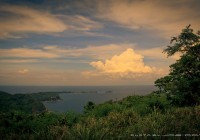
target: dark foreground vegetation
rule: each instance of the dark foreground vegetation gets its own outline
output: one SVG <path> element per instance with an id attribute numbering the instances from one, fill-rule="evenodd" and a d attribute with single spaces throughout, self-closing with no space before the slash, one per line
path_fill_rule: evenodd
<path id="1" fill-rule="evenodd" d="M 171 106 L 164 95 L 151 94 L 147 96 L 131 96 L 123 99 L 123 100 L 115 102 L 110 101 L 99 105 L 95 105 L 94 103 L 90 102 L 86 105 L 83 114 L 78 114 L 71 112 L 61 114 L 57 114 L 49 112 L 45 112 L 37 114 L 28 114 L 24 112 L 17 111 L 13 111 L 0 114 L 0 139 L 42 139 L 46 140 L 65 139 L 72 139 L 76 140 L 79 139 L 83 140 L 114 139 L 126 139 L 137 138 L 130 135 L 133 134 L 158 134 L 162 135 L 167 134 L 199 134 L 200 130 L 200 106 L 190 107 L 184 107 L 180 108 Z M 148 137 L 143 137 L 139 138 L 142 139 L 146 138 Z"/>
<path id="2" fill-rule="evenodd" d="M 15 95 L 11 95 L 4 92 L 0 93 L 0 139 L 17 139 L 32 140 L 36 139 L 45 140 L 66 139 L 73 140 L 88 140 L 121 139 L 194 139 L 200 139 L 200 41 L 200 31 L 195 35 L 188 25 L 178 37 L 172 38 L 172 45 L 167 47 L 168 48 L 164 51 L 170 56 L 178 52 L 181 53 L 180 59 L 170 66 L 170 72 L 168 76 L 156 80 L 155 85 L 160 89 L 146 96 L 129 96 L 120 101 L 110 101 L 97 105 L 90 101 L 85 105 L 83 114 L 77 114 L 72 112 L 68 112 L 60 114 L 56 114 L 51 112 L 46 111 L 41 101 L 50 100 L 53 94 L 53 99 L 59 99 L 56 93 L 48 93 L 42 95 L 38 94 L 33 96 L 31 95 L 23 95 L 19 94 Z M 187 134 L 187 136 L 172 137 L 161 136 L 167 134 Z M 160 136 L 156 137 L 141 136 L 141 138 L 133 135 L 147 134 L 151 135 L 155 134 Z M 34 113 L 34 109 L 38 111 Z M 193 134 L 193 138 L 191 135 L 188 134 Z"/>

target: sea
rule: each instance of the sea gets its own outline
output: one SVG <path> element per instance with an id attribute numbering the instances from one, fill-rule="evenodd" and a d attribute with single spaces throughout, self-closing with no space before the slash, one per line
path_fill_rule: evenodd
<path id="1" fill-rule="evenodd" d="M 12 94 L 26 94 L 42 92 L 58 92 L 60 97 L 63 100 L 55 101 L 47 101 L 43 102 L 43 103 L 47 109 L 48 110 L 52 112 L 75 112 L 79 113 L 83 112 L 84 106 L 85 105 L 86 105 L 88 101 L 92 101 L 96 104 L 100 104 L 104 102 L 112 100 L 113 101 L 117 101 L 122 99 L 128 96 L 137 95 L 145 95 L 149 94 L 153 91 L 157 90 L 156 86 L 150 85 L 134 85 L 132 86 L 0 86 L 0 91 L 4 91 L 9 93 Z M 65 93 L 67 92 L 72 92 L 70 93 Z"/>

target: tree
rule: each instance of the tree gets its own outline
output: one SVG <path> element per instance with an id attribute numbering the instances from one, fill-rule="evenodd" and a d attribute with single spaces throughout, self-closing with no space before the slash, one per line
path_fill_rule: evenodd
<path id="1" fill-rule="evenodd" d="M 84 113 L 86 113 L 92 110 L 93 108 L 94 110 L 95 104 L 95 103 L 91 101 L 88 101 L 86 105 L 84 107 Z"/>
<path id="2" fill-rule="evenodd" d="M 155 85 L 159 88 L 159 93 L 163 93 L 167 95 L 167 97 L 171 102 L 172 104 L 182 106 L 191 106 L 195 105 L 200 104 L 200 31 L 196 32 L 198 33 L 193 33 L 193 29 L 191 29 L 189 24 L 185 29 L 184 28 L 178 37 L 173 37 L 171 40 L 170 44 L 164 51 L 164 53 L 167 53 L 168 57 L 172 56 L 177 53 L 181 54 L 180 55 L 180 59 L 170 66 L 170 70 L 169 75 L 166 76 L 159 79 L 155 81 Z"/>

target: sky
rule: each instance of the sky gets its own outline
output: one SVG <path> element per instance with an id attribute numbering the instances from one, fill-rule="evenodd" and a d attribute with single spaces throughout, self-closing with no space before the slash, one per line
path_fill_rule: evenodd
<path id="1" fill-rule="evenodd" d="M 171 37 L 176 36 L 180 33 L 182 29 L 189 25 L 196 31 L 200 29 L 200 1 L 198 0 L 102 0 L 16 0 L 0 0 L 0 85 L 38 85 L 42 86 L 46 85 L 63 86 L 93 86 L 116 85 L 153 85 L 155 80 L 168 74 L 169 72 L 169 66 L 179 59 L 178 55 L 167 57 L 162 51 L 169 45 Z"/>

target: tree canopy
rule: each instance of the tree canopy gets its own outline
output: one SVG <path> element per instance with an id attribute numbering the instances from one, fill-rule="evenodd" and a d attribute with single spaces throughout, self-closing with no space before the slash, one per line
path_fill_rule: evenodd
<path id="1" fill-rule="evenodd" d="M 166 76 L 159 79 L 155 81 L 155 85 L 159 88 L 159 93 L 163 93 L 167 95 L 168 99 L 170 100 L 172 104 L 182 106 L 191 106 L 195 105 L 200 104 L 200 30 L 196 33 L 193 32 L 193 28 L 191 30 L 190 25 L 183 29 L 179 36 L 175 37 L 172 37 L 170 44 L 164 51 L 168 56 L 169 57 L 174 55 L 178 53 L 180 55 L 180 59 L 170 66 L 170 70 L 169 75 Z"/>

